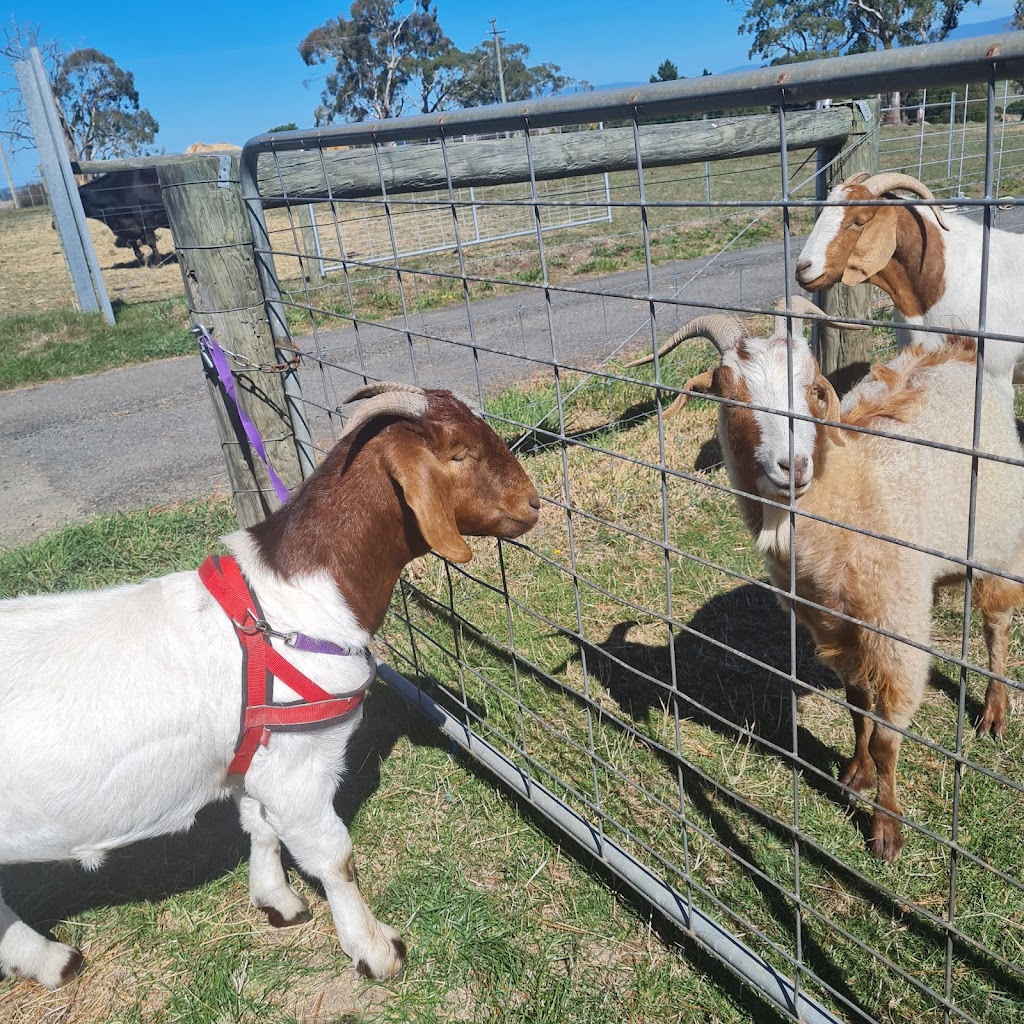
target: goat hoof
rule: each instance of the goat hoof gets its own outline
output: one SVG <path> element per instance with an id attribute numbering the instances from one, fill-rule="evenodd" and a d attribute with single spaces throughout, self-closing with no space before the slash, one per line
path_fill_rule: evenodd
<path id="1" fill-rule="evenodd" d="M 889 863 L 897 859 L 903 847 L 904 842 L 898 822 L 887 817 L 880 821 L 876 815 L 868 842 L 870 852 L 877 858 L 884 862 Z"/>
<path id="2" fill-rule="evenodd" d="M 870 793 L 875 787 L 874 769 L 872 764 L 865 765 L 854 758 L 847 766 L 839 777 L 839 784 L 848 791 L 848 797 L 852 802 L 857 796 Z"/>
<path id="3" fill-rule="evenodd" d="M 1000 716 L 992 715 L 985 713 L 979 722 L 976 729 L 976 736 L 981 737 L 988 736 L 997 741 L 1001 740 L 1005 733 L 1005 720 Z"/>
<path id="4" fill-rule="evenodd" d="M 84 963 L 83 955 L 75 948 L 56 942 L 46 942 L 44 959 L 31 970 L 24 964 L 9 969 L 12 974 L 33 980 L 51 990 L 56 990 L 68 984 L 80 973 Z"/>
<path id="5" fill-rule="evenodd" d="M 72 953 L 60 974 L 60 986 L 65 985 L 75 978 L 82 970 L 84 963 L 84 959 L 80 951 L 76 949 L 72 949 Z"/>
<path id="6" fill-rule="evenodd" d="M 312 916 L 308 909 L 303 909 L 288 917 L 275 907 L 266 906 L 257 908 L 264 912 L 271 926 L 278 929 L 289 928 L 301 925 L 310 921 Z"/>
<path id="7" fill-rule="evenodd" d="M 381 950 L 380 955 L 373 954 L 357 958 L 355 962 L 356 971 L 360 978 L 386 980 L 396 979 L 403 973 L 407 952 L 406 943 L 388 926 L 380 925 L 388 944 Z"/>

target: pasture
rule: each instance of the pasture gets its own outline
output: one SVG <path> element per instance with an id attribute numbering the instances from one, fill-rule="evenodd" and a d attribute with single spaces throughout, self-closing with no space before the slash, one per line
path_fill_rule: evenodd
<path id="1" fill-rule="evenodd" d="M 726 1024 L 778 1020 L 753 995 L 737 990 L 722 967 L 615 893 L 612 885 L 522 815 L 501 790 L 455 755 L 445 739 L 382 684 L 367 699 L 367 719 L 338 808 L 351 826 L 363 890 L 381 917 L 401 928 L 412 949 L 407 975 L 396 984 L 360 983 L 339 948 L 323 898 L 303 879 L 292 880 L 310 901 L 315 919 L 304 928 L 275 932 L 248 906 L 246 849 L 231 806 L 210 807 L 191 834 L 148 843 L 113 856 L 101 871 L 89 874 L 71 866 L 45 865 L 3 869 L 5 893 L 27 918 L 81 944 L 90 964 L 84 974 L 56 994 L 12 979 L 0 980 L 0 1022 L 28 1024 L 57 1019 L 73 1024 L 230 1021 L 246 1024 L 394 1021 L 636 1022 L 712 1020 Z M 120 515 L 69 528 L 29 547 L 0 553 L 0 595 L 99 586 L 195 566 L 233 524 L 230 503 L 222 501 Z M 495 558 L 488 542 L 479 542 L 476 555 L 489 564 Z"/>
<path id="2" fill-rule="evenodd" d="M 653 262 L 659 264 L 782 237 L 780 210 L 715 207 L 715 203 L 782 197 L 779 159 L 759 157 L 653 169 L 645 175 Z M 0 317 L 75 307 L 64 259 L 47 208 L 0 212 Z M 463 241 L 470 235 L 474 201 L 481 234 L 519 231 L 523 234 L 465 248 L 468 275 L 484 279 L 479 294 L 493 294 L 503 280 L 526 282 L 540 280 L 528 187 L 457 190 Z M 354 288 L 358 314 L 372 320 L 392 316 L 402 308 L 392 272 L 369 265 L 304 283 L 300 262 L 311 268 L 311 249 L 300 218 L 286 208 L 268 212 L 268 227 L 282 285 L 329 316 L 349 309 L 348 288 Z M 947 126 L 883 126 L 880 132 L 880 168 L 919 173 L 938 195 L 982 195 L 985 125 L 970 123 L 965 132 L 957 125 L 951 137 Z M 644 265 L 638 209 L 612 205 L 612 219 L 553 230 L 545 235 L 551 283 L 595 277 Z M 315 208 L 322 251 L 328 262 L 342 252 L 357 262 L 391 257 L 390 231 L 381 204 L 360 200 L 318 204 Z M 88 221 L 111 302 L 117 307 L 183 295 L 180 271 L 172 261 L 157 269 L 135 267 L 131 251 L 114 247 L 112 233 L 99 222 Z M 400 253 L 454 242 L 451 217 L 440 213 L 439 194 L 428 193 L 415 197 L 393 197 L 391 224 Z M 542 220 L 547 224 L 604 210 L 604 180 L 594 177 L 541 184 Z M 1024 124 L 999 120 L 994 128 L 998 168 L 996 191 L 1001 197 L 1024 192 Z M 411 277 L 407 302 L 412 310 L 462 303 L 461 285 L 443 277 Z M 813 199 L 814 151 L 791 153 L 789 186 L 794 199 Z M 403 259 L 403 266 L 445 276 L 459 272 L 454 250 Z M 637 201 L 636 174 L 619 172 L 609 175 L 609 195 L 613 205 Z M 806 208 L 791 214 L 791 231 L 796 235 L 807 233 L 814 211 Z M 308 319 L 295 310 L 290 325 L 299 335 L 308 329 Z M 162 253 L 172 251 L 171 232 L 161 228 L 157 235 Z"/>
<path id="3" fill-rule="evenodd" d="M 852 748 L 852 729 L 836 683 L 801 646 L 797 690 L 742 655 L 785 670 L 789 655 L 788 621 L 759 587 L 678 555 L 668 560 L 676 631 L 635 609 L 665 610 L 665 560 L 642 536 L 661 536 L 661 480 L 656 422 L 646 392 L 622 382 L 567 374 L 566 431 L 582 443 L 568 448 L 576 561 L 570 568 L 560 449 L 534 434 L 518 448 L 546 503 L 526 546 L 475 541 L 476 558 L 462 569 L 430 557 L 414 565 L 381 635 L 381 655 L 448 705 L 467 705 L 485 737 L 562 784 L 561 796 L 584 811 L 598 793 L 609 834 L 641 856 L 648 847 L 691 871 L 693 900 L 724 920 L 766 957 L 797 948 L 792 902 L 780 890 L 792 883 L 793 847 L 786 828 L 797 806 L 801 841 L 802 954 L 805 966 L 881 1022 L 940 1021 L 942 1016 L 870 947 L 910 976 L 941 987 L 945 944 L 916 907 L 941 914 L 948 899 L 948 851 L 913 830 L 897 864 L 880 865 L 863 848 L 864 808 L 849 808 L 830 780 Z M 359 984 L 339 952 L 323 899 L 308 889 L 315 920 L 304 928 L 275 934 L 247 904 L 245 853 L 231 807 L 210 808 L 192 834 L 124 851 L 97 875 L 54 865 L 4 870 L 5 892 L 27 919 L 82 947 L 89 967 L 69 988 L 53 994 L 10 980 L 0 983 L 0 1021 L 406 1021 L 502 1019 L 527 1022 L 774 1021 L 771 1012 L 678 934 L 660 925 L 542 828 L 386 687 L 377 683 L 368 702 L 363 743 L 338 804 L 352 828 L 362 883 L 370 904 L 410 942 L 410 967 L 397 984 Z M 201 503 L 178 510 L 123 515 L 71 529 L 0 558 L 4 594 L 93 586 L 196 565 L 232 522 L 227 505 Z M 694 475 L 668 484 L 671 545 L 760 581 L 762 566 L 729 496 L 704 484 L 727 482 L 716 452 L 712 403 L 697 401 L 666 425 L 665 465 Z M 969 938 L 1016 964 L 1024 941 L 1024 896 L 974 863 L 960 863 L 957 924 Z M 985 862 L 1015 866 L 1022 795 L 968 767 L 961 797 L 960 842 Z M 984 1023 L 1013 1021 L 1024 995 L 995 959 L 956 939 L 951 984 L 958 1004 Z M 940 836 L 948 836 L 953 773 L 931 748 L 908 739 L 900 763 L 905 813 Z M 949 749 L 955 743 L 957 670 L 938 661 L 913 733 Z M 1018 707 L 1002 743 L 966 737 L 964 753 L 975 763 L 1023 783 L 1024 724 Z M 554 403 L 547 386 L 526 385 L 491 395 L 486 406 L 497 422 L 541 422 Z M 958 655 L 961 591 L 943 596 L 935 641 L 942 652 Z M 662 367 L 669 384 L 712 363 L 710 349 L 698 344 Z M 1017 621 L 1011 675 L 1024 684 L 1024 630 Z M 672 657 L 683 667 L 678 692 L 665 686 Z M 976 711 L 984 683 L 972 677 L 967 710 Z M 587 643 L 573 641 L 578 593 Z M 978 623 L 974 624 L 970 657 L 982 657 Z M 495 600 L 492 588 L 505 585 L 512 603 Z M 794 775 L 790 757 L 795 751 L 808 766 Z M 678 828 L 681 792 L 689 827 Z M 598 777 L 587 744 L 600 753 Z"/>
<path id="4" fill-rule="evenodd" d="M 1000 744 L 974 738 L 969 726 L 985 684 L 971 673 L 962 696 L 958 667 L 939 658 L 900 761 L 901 794 L 910 826 L 901 860 L 880 865 L 864 849 L 865 805 L 850 806 L 833 781 L 852 749 L 852 728 L 837 682 L 815 663 L 762 583 L 763 566 L 727 492 L 712 403 L 696 401 L 661 428 L 650 390 L 624 379 L 621 361 L 566 371 L 489 394 L 486 410 L 519 453 L 545 501 L 540 525 L 521 543 L 476 542 L 476 559 L 463 568 L 430 557 L 410 568 L 380 636 L 380 655 L 641 862 L 653 863 L 682 893 L 778 968 L 845 1020 L 946 1022 L 934 992 L 985 1024 L 1024 1018 L 1019 966 L 1024 948 L 1024 893 L 992 869 L 1019 877 L 1017 821 L 1024 812 L 1021 707 Z M 141 1021 L 513 1020 L 518 1021 L 775 1021 L 772 1012 L 690 942 L 662 924 L 537 821 L 380 684 L 368 699 L 363 745 L 338 800 L 352 831 L 366 897 L 410 943 L 408 973 L 395 984 L 356 984 L 316 892 L 310 926 L 274 934 L 247 905 L 245 850 L 231 808 L 213 808 L 191 834 L 126 851 L 95 876 L 55 865 L 3 870 L 5 892 L 25 918 L 83 949 L 86 974 L 57 994 L 0 981 L 0 1021 Z M 328 210 L 364 265 L 304 282 L 301 232 L 284 209 L 267 215 L 292 331 L 451 306 L 536 285 L 580 281 L 597 297 L 608 274 L 783 237 L 779 208 L 710 207 L 703 165 L 651 171 L 641 208 L 635 175 L 612 175 L 613 219 L 545 235 L 543 267 L 535 234 L 448 252 L 402 258 L 400 271 L 368 262 L 386 227 L 379 206 L 338 203 Z M 0 595 L 99 585 L 196 565 L 232 522 L 225 503 L 203 502 L 177 509 L 127 513 L 63 531 L 26 548 L 0 553 Z M 953 175 L 945 127 L 928 138 L 909 127 L 884 130 L 881 166 L 922 174 L 939 195 L 977 195 L 983 130 L 969 128 Z M 776 199 L 783 193 L 779 160 L 764 158 L 711 165 L 713 200 Z M 179 310 L 180 270 L 171 265 L 144 296 L 125 277 L 122 308 Z M 963 594 L 954 588 L 941 596 L 933 643 L 942 656 L 960 657 Z M 441 219 L 428 198 L 392 204 L 392 224 L 403 249 Z M 1001 196 L 1024 189 L 1021 127 L 999 124 Z M 713 363 L 710 347 L 692 343 L 662 362 L 662 381 L 676 386 Z M 790 154 L 788 187 L 796 198 L 810 198 L 814 153 Z M 1010 674 L 1024 684 L 1024 628 L 1013 632 Z M 0 299 L 20 311 L 33 289 L 26 276 Z M 808 207 L 789 214 L 789 231 L 805 234 L 814 212 Z M 980 623 L 971 623 L 969 659 L 984 663 Z M 956 883 L 954 931 L 946 930 L 952 873 Z M 34 251 L 30 229 L 19 236 L 26 265 Z M 962 746 L 956 723 L 961 701 L 968 715 Z M 953 834 L 962 852 L 950 866 Z"/>

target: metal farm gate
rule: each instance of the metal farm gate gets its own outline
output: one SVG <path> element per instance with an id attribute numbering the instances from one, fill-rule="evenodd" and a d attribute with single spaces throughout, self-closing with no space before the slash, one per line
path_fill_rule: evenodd
<path id="1" fill-rule="evenodd" d="M 173 223 L 195 321 L 215 326 L 233 358 L 243 394 L 268 396 L 270 458 L 298 450 L 304 475 L 333 442 L 346 394 L 366 381 L 389 379 L 452 388 L 475 400 L 520 456 L 543 497 L 542 522 L 520 541 L 476 545 L 476 558 L 463 567 L 430 556 L 403 581 L 381 637 L 385 679 L 515 792 L 787 1013 L 802 1021 L 1024 1021 L 1024 877 L 1021 873 L 1024 767 L 1020 713 L 1000 744 L 972 735 L 986 674 L 980 624 L 966 616 L 962 590 L 937 600 L 932 685 L 904 738 L 900 768 L 906 847 L 893 865 L 872 858 L 862 831 L 871 801 L 850 805 L 835 780 L 853 746 L 848 702 L 780 604 L 739 515 L 715 439 L 716 405 L 697 401 L 671 419 L 663 414 L 689 377 L 716 364 L 710 345 L 692 342 L 647 368 L 625 367 L 699 312 L 763 314 L 794 293 L 792 264 L 830 182 L 882 139 L 881 164 L 945 180 L 947 161 L 926 159 L 919 126 L 886 129 L 871 98 L 883 92 L 964 87 L 988 101 L 967 156 L 982 172 L 946 183 L 987 227 L 1017 224 L 1019 124 L 996 119 L 1004 81 L 1024 74 L 1024 33 L 499 107 L 255 138 L 242 152 L 240 190 L 253 232 L 248 241 L 220 206 L 186 233 Z M 191 186 L 217 199 L 238 186 L 228 161 L 160 171 L 169 207 Z M 508 208 L 532 220 L 531 234 L 469 249 L 472 212 Z M 572 191 L 574 176 L 609 174 L 611 221 L 549 233 L 544 223 L 576 221 L 595 199 Z M 391 257 L 366 261 L 347 249 L 345 217 L 355 203 L 372 212 Z M 410 210 L 445 220 L 451 244 L 430 254 L 410 255 L 400 227 Z M 887 357 L 893 338 L 885 296 L 864 286 L 862 319 L 877 325 L 872 358 Z M 311 271 L 316 252 L 303 242 L 309 207 L 341 270 L 325 278 Z M 265 479 L 233 480 L 242 518 L 266 509 Z M 253 237 L 261 291 L 244 274 L 219 282 L 209 260 L 251 259 Z M 1017 625 L 1008 682 L 1021 690 L 1024 627 Z M 239 343 L 238 314 L 248 334 L 272 341 L 270 360 Z M 999 134 L 1004 140 L 1000 193 L 993 185 Z"/>

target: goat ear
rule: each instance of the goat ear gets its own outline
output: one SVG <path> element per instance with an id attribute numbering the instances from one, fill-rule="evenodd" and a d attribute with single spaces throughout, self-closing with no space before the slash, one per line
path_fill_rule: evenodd
<path id="1" fill-rule="evenodd" d="M 472 559 L 472 551 L 461 535 L 455 517 L 451 483 L 441 464 L 427 448 L 421 438 L 416 441 L 393 446 L 387 453 L 386 463 L 389 473 L 401 488 L 406 502 L 415 515 L 417 525 L 424 539 L 432 550 L 453 562 L 464 563 Z"/>
<path id="2" fill-rule="evenodd" d="M 864 227 L 857 242 L 849 256 L 842 278 L 844 284 L 851 286 L 861 283 L 881 271 L 888 263 L 896 248 L 896 234 L 897 220 L 895 208 L 878 208 L 875 214 Z"/>
<path id="3" fill-rule="evenodd" d="M 684 390 L 703 394 L 712 393 L 714 389 L 714 370 L 708 370 L 687 380 L 683 386 Z M 686 394 L 679 394 L 666 410 L 664 414 L 665 418 L 670 418 L 679 413 L 688 401 L 690 396 Z"/>
<path id="4" fill-rule="evenodd" d="M 812 410 L 815 416 L 832 421 L 839 422 L 841 417 L 841 410 L 839 398 L 831 384 L 819 371 L 815 377 L 812 388 L 816 408 Z M 846 446 L 846 440 L 841 429 L 835 427 L 825 426 L 825 434 L 837 446 Z"/>

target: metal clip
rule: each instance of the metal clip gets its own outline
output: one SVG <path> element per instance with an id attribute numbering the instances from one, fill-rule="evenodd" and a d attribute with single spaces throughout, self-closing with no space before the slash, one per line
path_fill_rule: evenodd
<path id="1" fill-rule="evenodd" d="M 257 617 L 251 609 L 246 609 L 247 619 L 252 619 L 252 625 L 248 626 L 235 622 L 236 628 L 247 635 L 261 634 L 268 638 L 274 638 L 282 640 L 287 646 L 294 647 L 298 636 L 298 631 L 284 633 L 273 629 L 267 621 Z"/>
<path id="2" fill-rule="evenodd" d="M 270 629 L 269 624 L 264 620 L 259 618 L 252 609 L 246 608 L 245 617 L 242 622 L 235 620 L 231 620 L 236 629 L 245 634 L 250 636 L 258 633 L 267 633 Z M 245 624 L 251 619 L 252 625 Z"/>

